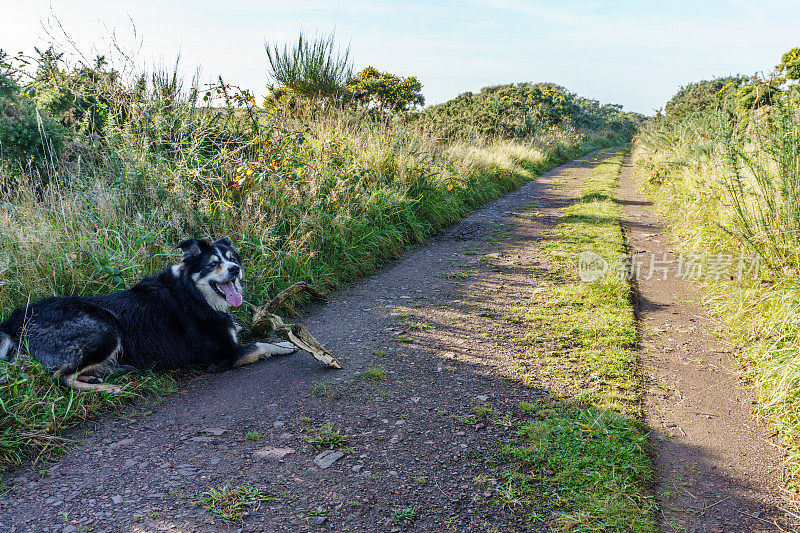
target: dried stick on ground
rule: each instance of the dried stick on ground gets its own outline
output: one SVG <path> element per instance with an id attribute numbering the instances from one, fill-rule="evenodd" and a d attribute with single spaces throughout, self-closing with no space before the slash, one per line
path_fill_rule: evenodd
<path id="1" fill-rule="evenodd" d="M 298 282 L 283 291 L 273 298 L 267 305 L 260 307 L 251 306 L 253 311 L 251 330 L 255 335 L 267 335 L 273 332 L 286 339 L 299 348 L 309 352 L 318 360 L 334 368 L 342 368 L 340 364 L 327 349 L 312 336 L 304 327 L 297 324 L 287 324 L 278 316 L 272 313 L 292 296 L 302 291 L 307 292 L 318 298 L 326 298 L 317 289 L 304 282 Z"/>

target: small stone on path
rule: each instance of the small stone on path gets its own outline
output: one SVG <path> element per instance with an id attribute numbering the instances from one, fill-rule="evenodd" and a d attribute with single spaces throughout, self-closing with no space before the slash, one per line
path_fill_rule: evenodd
<path id="1" fill-rule="evenodd" d="M 111 444 L 108 448 L 113 449 L 124 446 L 131 444 L 136 440 L 133 438 L 126 438 Z"/>
<path id="2" fill-rule="evenodd" d="M 266 460 L 282 460 L 289 454 L 295 453 L 294 449 L 290 447 L 282 448 L 266 446 L 253 453 L 254 457 Z"/>
<path id="3" fill-rule="evenodd" d="M 345 455 L 342 451 L 327 450 L 317 455 L 314 459 L 314 463 L 319 467 L 323 469 L 327 469 L 340 459 Z"/>
<path id="4" fill-rule="evenodd" d="M 200 431 L 200 433 L 205 433 L 210 434 L 216 436 L 220 436 L 228 431 L 227 429 L 217 428 L 215 428 L 211 427 L 213 428 L 206 428 Z"/>

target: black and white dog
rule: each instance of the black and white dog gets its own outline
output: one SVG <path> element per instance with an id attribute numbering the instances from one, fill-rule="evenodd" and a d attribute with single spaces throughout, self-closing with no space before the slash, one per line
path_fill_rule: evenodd
<path id="1" fill-rule="evenodd" d="M 227 237 L 212 243 L 204 239 L 186 239 L 177 246 L 183 251 L 182 261 L 158 274 L 146 277 L 131 289 L 104 296 L 90 297 L 73 296 L 48 298 L 14 312 L 0 327 L 0 359 L 9 359 L 23 347 L 53 372 L 53 378 L 62 385 L 80 390 L 119 391 L 119 386 L 102 383 L 102 378 L 122 368 L 167 370 L 197 365 L 204 366 L 211 371 L 219 371 L 254 362 L 274 355 L 291 353 L 296 349 L 289 343 L 256 343 L 240 345 L 237 340 L 238 328 L 228 310 L 242 304 L 241 284 L 243 277 L 240 257 Z"/>

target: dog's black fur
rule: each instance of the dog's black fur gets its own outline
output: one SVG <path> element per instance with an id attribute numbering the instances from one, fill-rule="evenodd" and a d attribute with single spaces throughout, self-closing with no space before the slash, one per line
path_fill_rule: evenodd
<path id="1" fill-rule="evenodd" d="M 130 289 L 109 295 L 93 297 L 76 296 L 47 298 L 25 308 L 18 309 L 0 327 L 0 358 L 11 356 L 21 344 L 54 373 L 53 377 L 63 385 L 85 390 L 118 390 L 113 385 L 99 385 L 102 377 L 121 368 L 168 370 L 200 365 L 212 371 L 224 370 L 276 354 L 294 351 L 286 345 L 259 343 L 240 345 L 237 341 L 238 328 L 228 310 L 230 305 L 241 305 L 241 259 L 228 238 L 211 243 L 204 239 L 188 239 L 177 246 L 183 250 L 183 260 L 158 274 L 149 276 Z"/>

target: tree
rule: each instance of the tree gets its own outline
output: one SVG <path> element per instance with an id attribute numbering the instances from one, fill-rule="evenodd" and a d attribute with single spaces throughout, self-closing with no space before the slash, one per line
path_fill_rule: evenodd
<path id="1" fill-rule="evenodd" d="M 354 101 L 376 108 L 384 114 L 409 111 L 415 107 L 424 105 L 424 98 L 421 93 L 422 85 L 414 76 L 402 78 L 392 74 L 380 72 L 371 65 L 360 72 L 348 82 L 346 87 Z"/>

